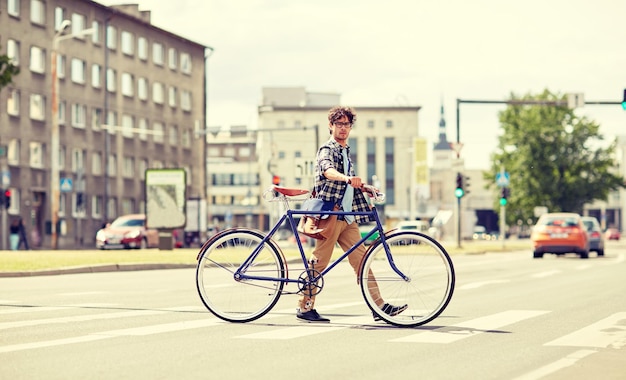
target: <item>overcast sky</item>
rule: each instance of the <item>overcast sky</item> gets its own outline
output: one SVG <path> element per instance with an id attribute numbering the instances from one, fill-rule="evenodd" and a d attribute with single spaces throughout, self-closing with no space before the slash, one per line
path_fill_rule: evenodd
<path id="1" fill-rule="evenodd" d="M 432 143 L 437 141 L 441 101 L 444 105 L 449 141 L 456 141 L 456 99 L 504 100 L 511 94 L 541 93 L 545 88 L 556 93 L 583 92 L 587 101 L 620 101 L 626 84 L 626 0 L 535 0 L 517 1 L 495 0 L 386 0 L 136 0 L 141 10 L 150 10 L 154 25 L 216 49 L 209 60 L 209 126 L 247 125 L 255 128 L 262 87 L 303 86 L 310 92 L 339 92 L 343 104 L 356 107 L 402 105 L 421 106 L 418 132 Z M 462 104 L 460 117 L 462 154 L 468 168 L 488 169 L 490 155 L 496 148 L 499 126 L 497 115 L 503 106 Z M 608 138 L 626 133 L 626 111 L 616 106 L 587 106 L 577 112 L 601 123 L 601 132 Z M 104 0 L 99 2 L 109 5 L 129 2 Z"/>

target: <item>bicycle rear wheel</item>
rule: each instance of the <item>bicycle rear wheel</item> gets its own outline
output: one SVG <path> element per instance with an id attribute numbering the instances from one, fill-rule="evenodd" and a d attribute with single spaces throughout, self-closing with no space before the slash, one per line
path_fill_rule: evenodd
<path id="1" fill-rule="evenodd" d="M 235 229 L 222 232 L 204 245 L 199 254 L 196 275 L 197 290 L 202 301 L 209 311 L 221 319 L 232 322 L 247 322 L 255 320 L 266 314 L 277 302 L 281 294 L 284 282 L 276 280 L 263 279 L 235 279 L 235 273 L 241 265 L 262 242 L 264 236 L 261 232 L 245 229 Z M 278 248 L 272 242 L 265 242 L 258 254 L 241 273 L 251 276 L 262 277 L 285 278 L 285 264 Z"/>
<path id="2" fill-rule="evenodd" d="M 401 277 L 393 268 L 387 256 L 383 243 L 379 240 L 371 246 L 363 260 L 359 277 L 362 293 L 366 302 L 375 315 L 391 324 L 399 326 L 419 326 L 431 321 L 441 314 L 451 300 L 455 283 L 455 274 L 452 261 L 443 247 L 435 240 L 420 233 L 404 231 L 390 233 L 385 235 L 393 263 L 406 278 Z M 396 315 L 388 315 L 380 303 L 386 303 L 400 307 L 407 305 L 405 310 Z M 376 297 L 376 285 L 379 290 L 380 298 Z"/>

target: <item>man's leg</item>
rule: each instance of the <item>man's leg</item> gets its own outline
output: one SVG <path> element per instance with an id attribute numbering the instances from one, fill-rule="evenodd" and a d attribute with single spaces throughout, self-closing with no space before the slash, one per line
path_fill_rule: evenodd
<path id="1" fill-rule="evenodd" d="M 310 259 L 313 263 L 312 268 L 321 273 L 329 264 L 337 239 L 346 227 L 346 221 L 337 221 L 332 236 L 325 240 L 317 240 L 315 250 L 314 250 Z M 303 294 L 299 301 L 298 306 L 302 313 L 312 310 L 314 307 L 315 299 L 315 295 L 311 295 L 307 294 L 307 290 L 305 289 Z"/>
<path id="2" fill-rule="evenodd" d="M 354 222 L 346 226 L 343 232 L 339 237 L 337 242 L 344 251 L 344 252 L 351 248 L 361 237 L 357 222 Z M 348 257 L 349 262 L 353 268 L 356 275 L 358 276 L 361 263 L 366 251 L 364 244 L 362 244 L 354 250 Z M 371 270 L 368 272 L 368 288 L 377 305 L 381 307 L 384 305 L 384 301 L 381 296 L 375 277 Z"/>

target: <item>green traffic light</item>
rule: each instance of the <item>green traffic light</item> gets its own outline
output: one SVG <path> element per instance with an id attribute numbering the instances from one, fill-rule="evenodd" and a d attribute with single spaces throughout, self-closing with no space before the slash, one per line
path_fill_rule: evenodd
<path id="1" fill-rule="evenodd" d="M 505 198 L 500 198 L 500 205 L 502 206 L 506 206 L 507 202 L 507 199 Z"/>
<path id="2" fill-rule="evenodd" d="M 461 188 L 456 188 L 455 191 L 455 196 L 458 198 L 460 198 L 464 196 L 464 190 Z"/>
<path id="3" fill-rule="evenodd" d="M 623 101 L 622 103 L 622 107 L 625 111 L 626 109 L 626 101 Z"/>

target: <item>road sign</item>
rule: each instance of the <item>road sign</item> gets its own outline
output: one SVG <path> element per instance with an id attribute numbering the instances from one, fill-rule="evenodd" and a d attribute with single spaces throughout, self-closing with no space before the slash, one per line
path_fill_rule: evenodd
<path id="1" fill-rule="evenodd" d="M 503 172 L 505 173 L 497 173 L 496 176 L 496 182 L 497 186 L 501 187 L 505 187 L 509 186 L 510 181 L 510 177 L 508 172 Z"/>
<path id="2" fill-rule="evenodd" d="M 71 192 L 73 188 L 73 186 L 72 179 L 68 178 L 61 178 L 60 183 L 60 191 L 63 192 Z"/>
<path id="3" fill-rule="evenodd" d="M 6 188 L 10 186 L 10 171 L 3 171 L 1 174 L 1 181 L 2 187 Z"/>

